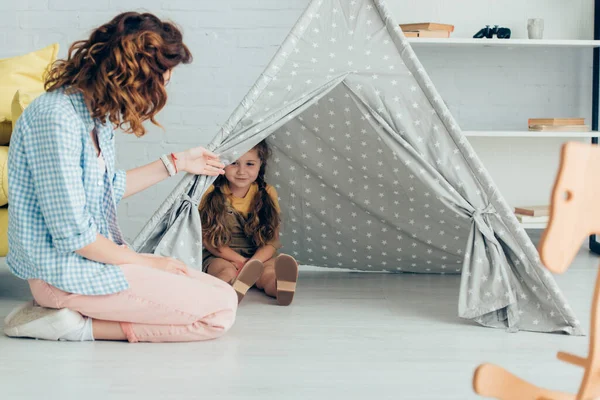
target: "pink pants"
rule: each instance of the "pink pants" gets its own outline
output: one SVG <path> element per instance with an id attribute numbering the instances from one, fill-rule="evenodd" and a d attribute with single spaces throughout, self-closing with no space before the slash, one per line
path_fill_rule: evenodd
<path id="1" fill-rule="evenodd" d="M 122 265 L 121 267 L 130 286 L 127 290 L 110 295 L 92 296 L 68 293 L 56 288 L 41 280 L 28 280 L 34 299 L 42 306 L 52 308 L 69 308 L 94 319 L 118 321 L 130 342 L 181 342 L 213 339 L 223 335 L 234 323 L 238 302 L 236 293 L 231 286 L 220 280 L 207 274 L 191 269 L 188 275 L 178 275 L 139 265 Z"/>

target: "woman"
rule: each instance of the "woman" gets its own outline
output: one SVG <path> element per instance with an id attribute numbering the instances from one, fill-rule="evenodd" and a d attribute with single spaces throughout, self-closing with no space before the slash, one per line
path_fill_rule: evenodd
<path id="1" fill-rule="evenodd" d="M 200 147 L 162 157 L 153 163 L 126 172 L 114 169 L 114 129 L 118 127 L 139 137 L 146 133 L 142 123 L 147 120 L 157 125 L 154 117 L 165 105 L 167 98 L 165 87 L 176 65 L 191 62 L 192 57 L 177 27 L 150 14 L 127 12 L 119 15 L 93 32 L 88 40 L 75 42 L 70 48 L 68 58 L 54 64 L 46 79 L 46 93 L 34 101 L 23 113 L 12 136 L 8 162 L 10 206 L 8 266 L 14 274 L 28 281 L 35 300 L 16 309 L 5 319 L 4 331 L 8 336 L 58 340 L 120 340 L 157 342 L 206 340 L 221 336 L 233 325 L 237 307 L 237 297 L 231 286 L 211 276 L 187 268 L 185 264 L 175 259 L 137 253 L 126 246 L 116 222 L 116 206 L 121 199 L 139 192 L 180 171 L 215 176 L 223 173 L 224 166 L 215 155 Z"/>

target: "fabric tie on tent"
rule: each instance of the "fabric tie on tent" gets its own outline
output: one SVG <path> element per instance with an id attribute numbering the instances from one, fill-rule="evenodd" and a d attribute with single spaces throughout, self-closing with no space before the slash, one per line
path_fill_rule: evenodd
<path id="1" fill-rule="evenodd" d="M 472 213 L 472 218 L 475 224 L 479 230 L 489 241 L 494 243 L 500 245 L 495 236 L 493 231 L 490 227 L 489 223 L 484 220 L 484 215 L 488 214 L 495 215 L 496 211 L 493 205 L 490 203 L 483 209 L 477 209 Z"/>

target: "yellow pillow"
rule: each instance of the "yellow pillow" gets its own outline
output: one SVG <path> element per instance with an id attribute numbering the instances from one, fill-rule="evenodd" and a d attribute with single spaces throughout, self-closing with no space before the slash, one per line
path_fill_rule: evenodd
<path id="1" fill-rule="evenodd" d="M 4 145 L 8 144 L 11 136 L 12 130 L 12 126 L 11 121 L 9 121 L 3 118 L 0 118 L 0 145 Z"/>
<path id="2" fill-rule="evenodd" d="M 6 205 L 8 202 L 8 158 L 9 146 L 1 146 L 0 149 L 0 206 Z"/>
<path id="3" fill-rule="evenodd" d="M 13 131 L 16 123 L 18 119 L 21 115 L 26 107 L 37 97 L 44 93 L 44 91 L 34 92 L 29 92 L 22 90 L 18 90 L 15 94 L 12 100 L 11 109 L 11 115 Z"/>
<path id="4" fill-rule="evenodd" d="M 0 208 L 0 257 L 5 257 L 8 253 L 8 208 L 4 207 L 5 208 Z"/>
<path id="5" fill-rule="evenodd" d="M 44 90 L 43 74 L 46 70 L 56 59 L 59 47 L 57 43 L 45 48 L 25 55 L 4 59 L 0 59 L 0 119 L 4 118 L 11 121 L 11 103 L 14 95 L 17 90 L 21 89 L 28 92 L 39 92 Z"/>

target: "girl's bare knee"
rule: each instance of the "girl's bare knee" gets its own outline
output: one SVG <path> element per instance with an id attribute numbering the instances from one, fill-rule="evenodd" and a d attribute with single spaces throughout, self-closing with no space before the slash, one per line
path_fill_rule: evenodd
<path id="1" fill-rule="evenodd" d="M 233 281 L 236 278 L 237 274 L 237 270 L 233 267 L 223 270 L 220 276 L 219 277 L 224 281 L 229 283 Z"/>

